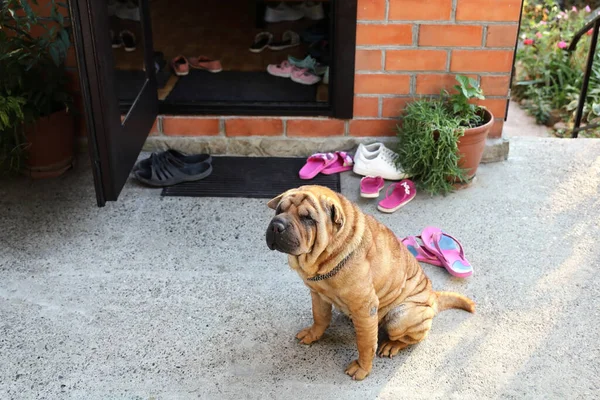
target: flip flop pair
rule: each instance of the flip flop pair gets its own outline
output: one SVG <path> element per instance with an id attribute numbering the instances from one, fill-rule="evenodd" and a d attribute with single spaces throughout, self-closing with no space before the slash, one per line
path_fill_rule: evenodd
<path id="1" fill-rule="evenodd" d="M 420 236 L 410 236 L 403 239 L 401 241 L 415 257 L 418 261 L 427 263 L 445 268 L 450 274 L 456 277 L 463 278 L 473 275 L 473 267 L 465 257 L 464 250 L 461 243 L 455 238 L 447 233 L 436 227 L 426 227 L 423 231 Z M 419 239 L 422 244 L 419 244 Z"/>
<path id="2" fill-rule="evenodd" d="M 134 176 L 141 182 L 149 186 L 156 187 L 160 187 L 171 186 L 179 183 L 200 180 L 209 176 L 212 172 L 212 157 L 208 154 L 201 154 L 189 155 L 175 150 L 171 149 L 160 153 L 153 153 L 150 157 L 140 161 L 134 166 Z"/>
<path id="3" fill-rule="evenodd" d="M 316 153 L 312 155 L 307 159 L 306 163 L 299 172 L 299 177 L 304 180 L 308 180 L 313 178 L 320 173 L 327 175 L 351 170 L 354 163 L 352 158 L 348 153 L 341 151 L 335 151 L 337 152 L 320 153 Z"/>
<path id="4" fill-rule="evenodd" d="M 411 181 L 406 179 L 390 185 L 386 190 L 385 198 L 378 203 L 378 210 L 385 213 L 393 213 L 415 198 L 416 194 L 416 189 L 415 184 Z M 361 179 L 360 186 L 360 195 L 364 198 L 378 198 L 381 191 L 385 185 L 383 178 L 379 176 L 376 177 L 368 176 Z"/>

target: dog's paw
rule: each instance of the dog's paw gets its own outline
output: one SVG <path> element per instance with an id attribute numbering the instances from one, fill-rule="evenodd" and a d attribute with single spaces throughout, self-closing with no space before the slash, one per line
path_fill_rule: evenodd
<path id="1" fill-rule="evenodd" d="M 346 369 L 345 373 L 350 376 L 351 376 L 353 380 L 362 380 L 366 378 L 369 374 L 371 369 L 367 370 L 365 369 L 360 366 L 358 360 L 355 360 L 350 363 Z"/>
<path id="2" fill-rule="evenodd" d="M 378 353 L 378 357 L 387 357 L 391 358 L 399 353 L 399 351 L 410 345 L 405 343 L 397 341 L 385 340 L 379 348 Z"/>
<path id="3" fill-rule="evenodd" d="M 324 333 L 322 330 L 318 329 L 314 326 L 304 329 L 297 334 L 295 338 L 299 339 L 301 344 L 305 344 L 307 345 L 312 343 L 320 339 Z"/>

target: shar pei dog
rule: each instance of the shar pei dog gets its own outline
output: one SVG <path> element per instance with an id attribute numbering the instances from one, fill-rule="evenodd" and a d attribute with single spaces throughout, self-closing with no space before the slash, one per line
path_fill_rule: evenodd
<path id="1" fill-rule="evenodd" d="M 359 358 L 351 362 L 345 372 L 354 379 L 361 380 L 369 375 L 375 354 L 391 357 L 407 346 L 418 343 L 426 338 L 431 327 L 433 318 L 438 312 L 455 307 L 474 313 L 475 303 L 459 293 L 434 291 L 430 281 L 417 261 L 391 230 L 371 216 L 365 214 L 354 204 L 338 193 L 322 186 L 304 186 L 284 192 L 267 203 L 276 212 L 268 226 L 265 239 L 269 248 L 287 254 L 290 267 L 297 272 L 310 291 L 314 324 L 296 334 L 301 343 L 310 344 L 320 339 L 329 325 L 332 317 L 332 305 L 351 318 L 355 331 Z M 378 347 L 378 328 L 387 332 L 387 339 Z"/>

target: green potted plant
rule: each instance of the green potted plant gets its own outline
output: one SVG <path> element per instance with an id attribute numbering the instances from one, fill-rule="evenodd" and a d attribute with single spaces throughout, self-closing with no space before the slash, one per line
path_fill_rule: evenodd
<path id="1" fill-rule="evenodd" d="M 402 126 L 398 128 L 397 136 L 399 140 L 397 150 L 399 164 L 416 182 L 420 188 L 432 194 L 445 194 L 452 191 L 456 183 L 467 183 L 475 174 L 485 147 L 485 140 L 493 124 L 493 116 L 486 108 L 472 104 L 475 99 L 485 99 L 476 80 L 459 75 L 455 78 L 458 82 L 453 95 L 443 90 L 440 97 L 419 99 L 406 105 Z"/>
<path id="2" fill-rule="evenodd" d="M 71 167 L 74 157 L 74 120 L 70 112 L 72 101 L 68 88 L 69 79 L 65 66 L 65 62 L 70 42 L 68 33 L 64 25 L 64 16 L 58 11 L 64 4 L 49 0 L 46 6 L 38 6 L 37 0 L 3 0 L 0 5 L 0 109 L 0 172 L 12 172 L 26 170 L 32 177 L 45 177 L 58 176 Z M 41 12 L 48 10 L 49 17 L 42 18 L 33 11 L 32 4 Z"/>

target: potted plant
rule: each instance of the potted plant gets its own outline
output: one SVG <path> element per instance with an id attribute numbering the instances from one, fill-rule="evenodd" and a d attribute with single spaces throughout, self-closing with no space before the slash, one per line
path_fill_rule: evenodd
<path id="1" fill-rule="evenodd" d="M 47 6 L 37 6 L 38 11 L 48 9 L 50 17 L 42 18 L 33 11 L 32 5 L 37 5 L 37 1 L 17 0 L 5 0 L 0 3 L 0 107 L 0 171 L 5 173 L 24 170 L 34 177 L 45 177 L 58 176 L 71 167 L 74 159 L 74 121 L 70 111 L 73 99 L 68 90 L 69 79 L 65 66 L 65 62 L 70 42 L 68 33 L 64 25 L 64 19 L 59 10 L 64 4 L 50 0 Z"/>
<path id="2" fill-rule="evenodd" d="M 485 140 L 494 120 L 492 114 L 485 108 L 471 103 L 476 99 L 485 99 L 476 80 L 459 75 L 455 79 L 459 82 L 455 87 L 455 93 L 451 94 L 444 90 L 438 98 L 419 99 L 406 105 L 402 126 L 398 128 L 397 136 L 399 140 L 397 150 L 399 164 L 416 182 L 420 188 L 432 194 L 445 194 L 452 191 L 456 183 L 467 183 L 475 174 L 485 147 Z"/>

